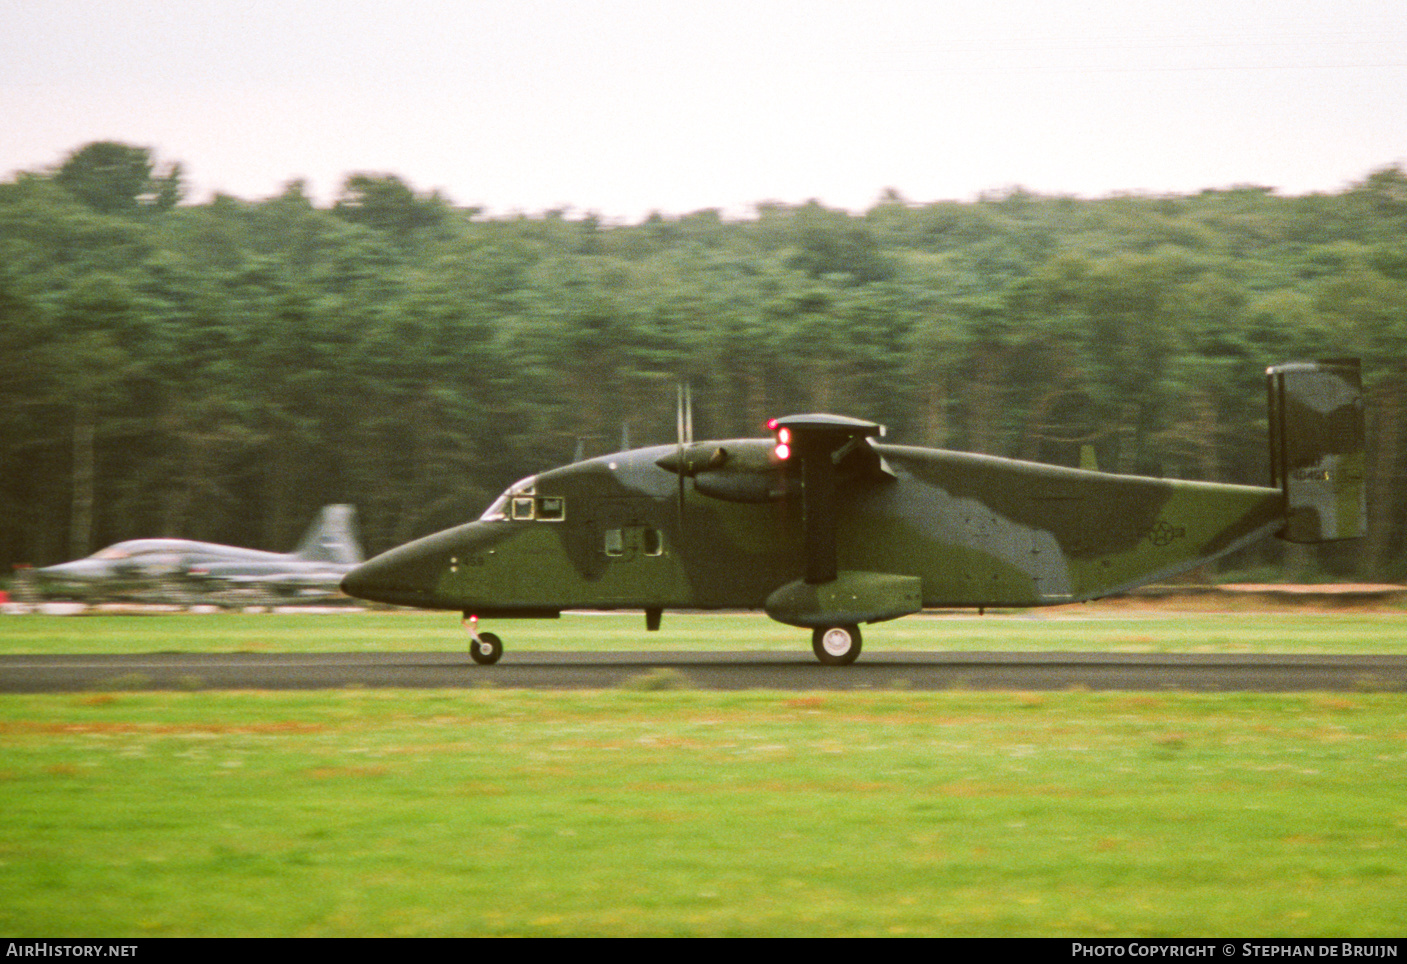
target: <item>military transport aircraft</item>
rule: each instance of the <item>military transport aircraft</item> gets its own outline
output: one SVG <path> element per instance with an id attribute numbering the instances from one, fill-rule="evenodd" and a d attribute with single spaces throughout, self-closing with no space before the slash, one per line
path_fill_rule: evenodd
<path id="1" fill-rule="evenodd" d="M 1272 534 L 1300 543 L 1361 536 L 1365 514 L 1362 478 L 1363 413 L 1357 360 L 1277 365 L 1267 370 L 1272 487 L 1132 477 L 958 452 L 884 444 L 879 424 L 825 413 L 774 419 L 771 438 L 693 442 L 681 414 L 678 444 L 627 451 L 582 461 L 524 479 L 507 490 L 478 520 L 392 549 L 350 572 L 341 586 L 353 597 L 424 608 L 463 611 L 474 661 L 493 664 L 503 652 L 500 637 L 477 629 L 480 618 L 557 617 L 565 609 L 644 609 L 647 629 L 657 629 L 664 609 L 760 608 L 780 622 L 812 630 L 813 651 L 823 664 L 848 665 L 862 649 L 859 626 L 934 608 L 1032 607 L 1099 598 L 1196 567 Z"/>
<path id="2" fill-rule="evenodd" d="M 127 593 L 177 584 L 189 590 L 212 591 L 233 588 L 256 588 L 288 595 L 335 592 L 342 578 L 364 560 L 355 531 L 355 511 L 351 505 L 325 505 L 294 551 L 286 554 L 180 539 L 156 538 L 119 542 L 87 558 L 33 571 L 45 593 L 109 598 Z"/>

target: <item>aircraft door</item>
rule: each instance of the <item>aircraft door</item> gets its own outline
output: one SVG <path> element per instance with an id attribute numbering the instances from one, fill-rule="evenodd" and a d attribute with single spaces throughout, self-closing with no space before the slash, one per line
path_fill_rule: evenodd
<path id="1" fill-rule="evenodd" d="M 596 587 L 602 597 L 601 602 L 625 605 L 663 605 L 673 601 L 676 588 L 675 567 L 663 528 L 659 523 L 660 514 L 667 506 L 654 499 L 614 499 L 601 501 L 597 507 L 593 528 L 598 536 L 597 549 L 604 562 L 601 578 Z"/>

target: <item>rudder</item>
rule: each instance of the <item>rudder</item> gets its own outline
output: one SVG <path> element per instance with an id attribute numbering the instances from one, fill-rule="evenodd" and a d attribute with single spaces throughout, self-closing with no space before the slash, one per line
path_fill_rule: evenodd
<path id="1" fill-rule="evenodd" d="M 301 560 L 345 564 L 358 564 L 364 561 L 362 550 L 355 531 L 355 509 L 349 505 L 330 505 L 323 508 L 306 533 L 293 555 Z"/>
<path id="2" fill-rule="evenodd" d="M 1366 502 L 1364 482 L 1364 420 L 1360 363 L 1356 358 L 1275 365 L 1267 369 L 1267 385 L 1272 484 L 1281 488 L 1285 499 L 1286 524 L 1279 535 L 1290 542 L 1311 543 L 1363 537 L 1366 529 Z"/>

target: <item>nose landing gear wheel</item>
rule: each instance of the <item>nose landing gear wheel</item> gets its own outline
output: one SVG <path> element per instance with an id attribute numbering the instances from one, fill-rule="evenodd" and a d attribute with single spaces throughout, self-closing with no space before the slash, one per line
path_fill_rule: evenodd
<path id="1" fill-rule="evenodd" d="M 847 665 L 853 663 L 860 653 L 862 644 L 861 636 L 858 626 L 850 625 L 836 627 L 820 628 L 813 630 L 813 650 L 820 663 L 827 665 Z"/>
<path id="2" fill-rule="evenodd" d="M 478 639 L 471 639 L 470 646 L 470 655 L 475 662 L 482 665 L 489 665 L 497 662 L 502 655 L 503 647 L 501 640 L 496 634 L 489 632 L 479 633 Z"/>

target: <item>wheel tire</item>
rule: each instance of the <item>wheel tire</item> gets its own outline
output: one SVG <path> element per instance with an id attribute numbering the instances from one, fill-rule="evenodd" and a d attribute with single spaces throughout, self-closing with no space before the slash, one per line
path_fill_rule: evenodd
<path id="1" fill-rule="evenodd" d="M 480 633 L 477 641 L 471 639 L 470 646 L 470 655 L 475 662 L 482 665 L 490 665 L 496 663 L 500 658 L 503 652 L 503 646 L 501 640 L 496 634 L 489 632 Z"/>
<path id="2" fill-rule="evenodd" d="M 858 625 L 839 626 L 819 628 L 813 631 L 813 650 L 820 663 L 827 665 L 848 665 L 854 662 L 861 652 L 862 640 Z"/>

